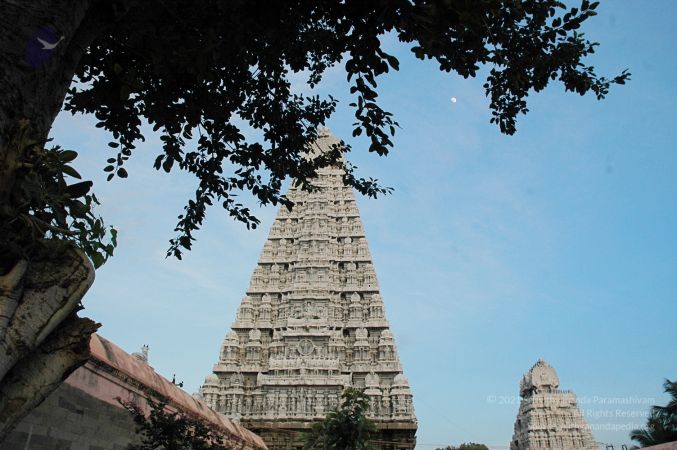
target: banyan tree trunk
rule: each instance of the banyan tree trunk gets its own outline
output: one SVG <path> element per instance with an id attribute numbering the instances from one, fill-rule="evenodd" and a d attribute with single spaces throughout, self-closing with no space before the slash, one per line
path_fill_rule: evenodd
<path id="1" fill-rule="evenodd" d="M 78 249 L 66 242 L 47 243 L 47 249 L 29 263 L 23 260 L 16 263 L 11 271 L 0 278 L 0 443 L 17 423 L 46 398 L 71 372 L 85 363 L 89 356 L 89 338 L 99 325 L 89 319 L 78 317 L 76 313 L 81 307 L 81 299 L 94 281 L 94 269 L 88 258 Z"/>
<path id="2" fill-rule="evenodd" d="M 87 257 L 73 245 L 62 242 L 50 242 L 39 255 L 31 254 L 24 259 L 11 260 L 6 249 L 0 248 L 0 443 L 17 422 L 35 407 L 74 370 L 88 359 L 90 335 L 99 327 L 94 321 L 76 316 L 81 300 L 94 278 L 94 269 Z M 8 206 L 17 168 L 7 145 L 12 130 L 20 120 L 27 119 L 38 140 L 46 140 L 53 122 L 60 110 L 78 64 L 87 48 L 99 33 L 105 32 L 106 12 L 112 2 L 97 0 L 0 0 L 0 209 Z"/>

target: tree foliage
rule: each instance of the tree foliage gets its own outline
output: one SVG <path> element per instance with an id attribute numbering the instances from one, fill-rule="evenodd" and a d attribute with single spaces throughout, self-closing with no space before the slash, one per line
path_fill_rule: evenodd
<path id="1" fill-rule="evenodd" d="M 155 169 L 169 172 L 177 168 L 196 176 L 197 190 L 180 215 L 168 253 L 180 258 L 182 251 L 190 249 L 209 206 L 220 203 L 234 218 L 254 228 L 259 222 L 249 209 L 237 201 L 238 192 L 249 191 L 263 204 L 293 205 L 281 190 L 283 181 L 290 177 L 306 189 L 312 189 L 312 179 L 319 168 L 339 162 L 350 147 L 339 145 L 332 152 L 308 157 L 306 150 L 337 106 L 336 99 L 296 94 L 291 87 L 289 73 L 305 73 L 309 87 L 317 86 L 328 68 L 342 63 L 354 100 L 354 136 L 365 135 L 369 151 L 386 156 L 392 147 L 397 121 L 378 104 L 378 77 L 399 68 L 399 60 L 383 50 L 380 38 L 387 33 L 394 35 L 420 59 L 434 59 L 442 70 L 474 78 L 483 65 L 491 68 L 484 87 L 492 113 L 491 121 L 507 134 L 515 133 L 517 116 L 528 111 L 526 99 L 531 92 L 539 92 L 555 79 L 563 83 L 565 89 L 582 95 L 591 91 L 600 99 L 606 95 L 611 84 L 623 84 L 630 75 L 626 72 L 611 78 L 600 77 L 583 61 L 597 46 L 578 31 L 583 23 L 596 14 L 598 3 L 587 0 L 570 10 L 559 0 L 446 0 L 408 1 L 401 0 L 293 1 L 264 2 L 248 0 L 190 2 L 183 0 L 155 0 L 152 4 L 122 1 L 107 3 L 106 22 L 75 68 L 75 81 L 66 97 L 65 110 L 95 114 L 99 126 L 113 133 L 110 145 L 114 152 L 105 168 L 110 178 L 128 176 L 124 165 L 143 138 L 142 123 L 147 122 L 162 135 L 162 149 L 155 160 Z M 348 161 L 345 182 L 363 194 L 373 197 L 390 191 L 375 179 L 358 177 Z M 261 138 L 244 136 L 242 123 L 260 132 Z"/>
<path id="2" fill-rule="evenodd" d="M 343 400 L 340 407 L 328 414 L 324 421 L 314 424 L 312 432 L 306 437 L 305 450 L 360 450 L 370 448 L 368 442 L 372 434 L 376 429 L 372 421 L 366 417 L 369 406 L 369 397 L 363 391 L 353 388 L 347 388 L 341 396 Z"/>
<path id="3" fill-rule="evenodd" d="M 641 448 L 664 443 L 677 441 L 677 382 L 666 379 L 663 385 L 664 391 L 670 395 L 670 401 L 664 406 L 652 406 L 645 428 L 632 430 L 630 434 L 631 439 L 639 443 Z"/>
<path id="4" fill-rule="evenodd" d="M 439 448 L 435 450 L 490 450 L 486 445 L 472 442 L 467 443 L 463 443 L 458 446 L 448 446 L 444 448 Z"/>
<path id="5" fill-rule="evenodd" d="M 71 241 L 86 252 L 97 268 L 113 253 L 116 243 L 116 232 L 114 228 L 107 229 L 102 219 L 94 214 L 94 208 L 98 203 L 96 196 L 90 192 L 92 181 L 76 181 L 82 178 L 71 164 L 78 155 L 75 151 L 62 149 L 58 146 L 47 148 L 33 137 L 29 121 L 21 121 L 15 129 L 10 140 L 0 153 L 5 156 L 2 175 L 13 174 L 0 180 L 0 196 L 3 201 L 0 210 L 0 273 L 6 273 L 15 260 L 28 259 L 42 248 L 45 239 Z"/>
<path id="6" fill-rule="evenodd" d="M 197 417 L 186 413 L 174 413 L 167 410 L 167 402 L 163 400 L 156 402 L 149 399 L 150 413 L 147 417 L 139 406 L 132 402 L 120 402 L 131 415 L 137 427 L 137 432 L 140 437 L 140 444 L 129 444 L 125 450 L 226 450 L 230 447 L 224 446 L 224 436 L 216 429 Z"/>

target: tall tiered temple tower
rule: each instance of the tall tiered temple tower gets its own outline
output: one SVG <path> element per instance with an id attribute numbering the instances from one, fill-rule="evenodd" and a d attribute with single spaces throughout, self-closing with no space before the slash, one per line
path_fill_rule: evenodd
<path id="1" fill-rule="evenodd" d="M 513 438 L 510 446 L 510 450 L 597 450 L 598 446 L 586 421 L 578 407 L 575 394 L 570 391 L 559 390 L 559 379 L 555 369 L 540 358 L 537 363 L 524 375 L 520 383 L 520 389 L 521 403 L 515 424 Z"/>
<path id="2" fill-rule="evenodd" d="M 202 388 L 202 395 L 211 407 L 229 417 L 240 419 L 243 425 L 263 437 L 270 449 L 299 449 L 302 445 L 302 434 L 339 404 L 342 391 L 348 387 L 363 388 L 371 399 L 370 417 L 377 425 L 378 433 L 373 443 L 376 448 L 397 450 L 414 448 L 417 425 L 409 384 L 402 371 L 392 332 L 386 319 L 375 271 L 352 190 L 342 183 L 342 168 L 332 167 L 321 170 L 315 184 L 320 190 L 310 193 L 291 187 L 288 196 L 295 204 L 291 212 L 282 207 L 279 211 L 232 326 L 222 344 L 218 361 Z M 340 141 L 324 129 L 315 143 L 321 151 Z"/>

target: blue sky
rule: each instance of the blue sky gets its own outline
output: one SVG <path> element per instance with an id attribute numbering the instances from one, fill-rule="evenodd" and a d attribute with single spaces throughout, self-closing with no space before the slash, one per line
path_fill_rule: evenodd
<path id="1" fill-rule="evenodd" d="M 518 383 L 523 373 L 542 356 L 558 370 L 562 388 L 574 390 L 599 442 L 629 443 L 628 430 L 642 424 L 650 404 L 665 402 L 661 387 L 664 377 L 677 379 L 677 141 L 675 103 L 677 96 L 677 4 L 669 0 L 605 2 L 585 29 L 587 37 L 603 44 L 590 61 L 603 73 L 613 75 L 628 67 L 633 75 L 630 84 L 615 88 L 605 102 L 566 93 L 558 83 L 530 98 L 530 114 L 519 119 L 517 135 L 507 138 L 489 123 L 490 114 L 480 79 L 470 80 L 439 72 L 433 63 L 418 61 L 394 41 L 386 38 L 387 48 L 400 58 L 401 70 L 380 80 L 381 103 L 403 125 L 395 140 L 395 150 L 385 159 L 366 154 L 367 140 L 351 138 L 352 116 L 347 84 L 340 68 L 330 71 L 318 92 L 334 94 L 342 103 L 328 126 L 355 149 L 353 159 L 363 174 L 377 177 L 396 192 L 379 200 L 358 199 L 389 319 L 395 334 L 403 366 L 412 386 L 419 423 L 419 449 L 473 441 L 504 449 L 509 443 L 518 406 Z M 151 166 L 161 142 L 149 133 L 129 164 L 130 179 L 106 183 L 102 169 L 108 156 L 108 135 L 95 127 L 93 118 L 61 114 L 52 133 L 56 143 L 80 151 L 78 171 L 94 181 L 102 215 L 120 231 L 117 255 L 98 271 L 96 282 L 85 298 L 86 314 L 103 324 L 100 333 L 131 353 L 148 343 L 151 364 L 160 374 L 185 381 L 187 391 L 195 392 L 215 361 L 220 343 L 231 324 L 277 210 L 255 207 L 263 227 L 251 232 L 218 209 L 212 209 L 193 252 L 181 262 L 164 258 L 177 216 L 196 186 L 189 176 L 154 172 Z"/>

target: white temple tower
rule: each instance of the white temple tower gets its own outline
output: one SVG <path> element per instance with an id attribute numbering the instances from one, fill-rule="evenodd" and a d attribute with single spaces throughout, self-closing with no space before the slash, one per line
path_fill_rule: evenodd
<path id="1" fill-rule="evenodd" d="M 263 437 L 271 450 L 301 448 L 302 433 L 339 404 L 341 392 L 347 387 L 363 388 L 371 398 L 370 416 L 379 429 L 373 446 L 384 449 L 414 449 L 417 425 L 409 384 L 402 371 L 394 339 L 386 317 L 373 264 L 353 192 L 342 183 L 342 169 L 333 167 L 321 170 L 315 184 L 320 190 L 310 193 L 291 187 L 288 196 L 295 204 L 292 211 L 280 208 L 233 324 L 222 344 L 218 361 L 201 389 L 204 398 L 211 407 L 229 417 L 240 419 L 243 425 Z M 321 150 L 340 141 L 324 129 L 316 142 Z"/>
<path id="2" fill-rule="evenodd" d="M 521 399 L 519 411 L 515 422 L 514 433 L 510 446 L 510 450 L 597 450 L 598 446 L 586 421 L 578 407 L 575 394 L 570 391 L 559 390 L 559 379 L 555 369 L 540 358 L 537 363 L 524 375 L 520 383 L 520 393 Z"/>

